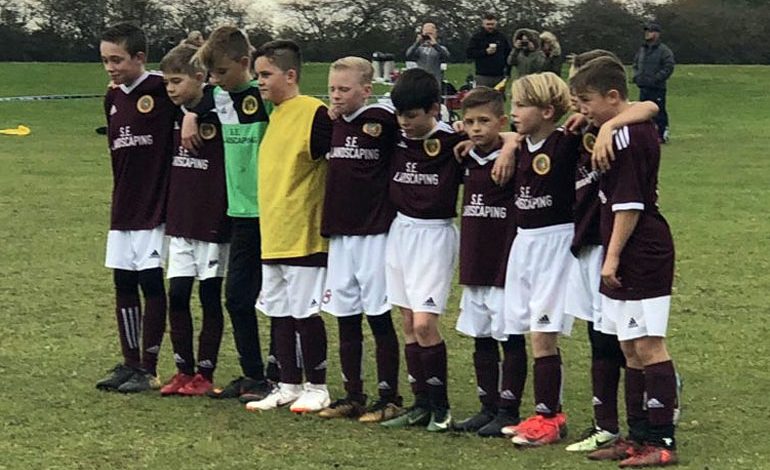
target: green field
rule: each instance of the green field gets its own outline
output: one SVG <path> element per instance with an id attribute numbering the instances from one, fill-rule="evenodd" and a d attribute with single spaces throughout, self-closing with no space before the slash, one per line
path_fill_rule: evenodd
<path id="1" fill-rule="evenodd" d="M 0 103 L 0 129 L 25 124 L 33 130 L 29 137 L 0 137 L 0 378 L 0 468 L 529 468 L 616 468 L 613 464 L 600 465 L 566 453 L 561 445 L 518 452 L 507 440 L 486 440 L 455 434 L 436 436 L 417 430 L 392 431 L 358 424 L 294 416 L 287 410 L 251 415 L 236 403 L 199 399 L 162 398 L 156 394 L 125 396 L 97 392 L 93 384 L 119 358 L 110 272 L 102 267 L 109 214 L 111 171 L 105 138 L 93 132 L 104 120 L 99 99 Z M 681 467 L 703 469 L 770 468 L 770 398 L 770 362 L 768 355 L 770 312 L 766 300 L 770 263 L 770 223 L 766 215 L 770 192 L 770 132 L 770 67 L 680 66 L 670 82 L 669 99 L 673 142 L 664 147 L 660 180 L 660 207 L 673 228 L 677 250 L 677 275 L 668 344 L 685 382 L 682 421 L 678 430 Z M 99 64 L 4 64 L 0 64 L 0 97 L 33 94 L 101 93 L 107 80 Z M 584 324 L 562 343 L 566 370 L 565 403 L 573 439 L 590 422 L 589 357 Z M 455 417 L 464 417 L 478 410 L 472 366 L 472 341 L 453 332 L 456 310 L 441 318 L 450 356 L 450 397 Z M 239 373 L 228 323 L 217 378 L 224 382 Z M 341 392 L 334 321 L 326 316 L 330 337 L 330 386 L 335 396 Z M 321 93 L 325 88 L 325 66 L 313 63 L 303 74 L 305 93 Z M 169 339 L 164 340 L 160 370 L 165 379 L 174 371 Z M 458 86 L 471 66 L 453 65 L 449 72 Z M 522 413 L 531 412 L 531 373 Z M 374 361 L 368 356 L 366 366 L 370 380 Z M 457 306 L 459 288 L 454 289 L 451 305 Z"/>

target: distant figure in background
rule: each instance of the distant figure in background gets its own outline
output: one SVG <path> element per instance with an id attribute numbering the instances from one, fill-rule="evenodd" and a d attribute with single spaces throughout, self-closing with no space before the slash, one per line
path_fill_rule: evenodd
<path id="1" fill-rule="evenodd" d="M 564 61 L 564 57 L 562 55 L 561 47 L 557 37 L 552 33 L 548 31 L 545 31 L 540 34 L 541 49 L 546 59 L 542 68 L 542 72 L 550 71 L 561 77 L 562 65 Z"/>
<path id="2" fill-rule="evenodd" d="M 514 33 L 513 40 L 513 50 L 509 55 L 507 61 L 508 65 L 516 68 L 518 78 L 531 74 L 543 72 L 543 66 L 545 62 L 545 56 L 540 47 L 540 40 L 538 32 L 531 29 L 521 28 Z"/>
<path id="3" fill-rule="evenodd" d="M 645 42 L 636 54 L 633 61 L 633 81 L 640 89 L 639 101 L 653 101 L 659 106 L 659 112 L 654 120 L 658 128 L 659 139 L 661 143 L 667 143 L 669 139 L 669 121 L 666 106 L 666 82 L 674 71 L 675 61 L 672 51 L 660 41 L 661 26 L 657 23 L 651 22 L 644 26 L 644 34 Z"/>
<path id="4" fill-rule="evenodd" d="M 186 44 L 191 45 L 196 47 L 200 47 L 204 44 L 205 40 L 203 34 L 199 31 L 196 30 L 189 32 L 186 38 L 183 39 L 179 44 Z"/>
<path id="5" fill-rule="evenodd" d="M 512 48 L 507 38 L 497 28 L 497 19 L 495 15 L 487 12 L 482 21 L 482 28 L 471 37 L 466 51 L 467 57 L 475 60 L 475 67 L 476 71 L 475 80 L 476 86 L 493 87 L 505 78 L 507 66 L 506 60 Z"/>
<path id="6" fill-rule="evenodd" d="M 417 35 L 415 42 L 406 50 L 406 60 L 416 62 L 418 67 L 429 72 L 441 83 L 443 73 L 440 65 L 449 59 L 450 54 L 447 48 L 439 43 L 437 37 L 438 35 L 436 25 L 430 22 L 426 22 L 422 26 L 421 30 Z"/>

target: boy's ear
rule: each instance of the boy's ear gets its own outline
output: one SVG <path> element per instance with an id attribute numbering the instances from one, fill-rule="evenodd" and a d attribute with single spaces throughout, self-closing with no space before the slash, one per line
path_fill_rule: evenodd
<path id="1" fill-rule="evenodd" d="M 431 106 L 429 114 L 431 114 L 435 117 L 441 116 L 440 115 L 441 111 L 441 107 L 440 103 L 433 103 L 433 105 Z"/>
<path id="2" fill-rule="evenodd" d="M 547 120 L 553 120 L 553 119 L 555 115 L 555 109 L 553 105 L 548 105 L 542 108 L 541 107 L 541 112 L 544 119 Z"/>
<path id="3" fill-rule="evenodd" d="M 616 101 L 622 101 L 621 96 L 618 90 L 614 89 L 612 89 L 607 92 L 606 96 L 609 100 Z"/>
<path id="4" fill-rule="evenodd" d="M 250 69 L 251 66 L 250 59 L 248 56 L 243 56 L 238 61 L 241 66 L 247 69 Z"/>
<path id="5" fill-rule="evenodd" d="M 500 126 L 504 126 L 506 125 L 508 121 L 508 117 L 504 114 L 499 117 L 499 122 Z"/>
<path id="6" fill-rule="evenodd" d="M 285 72 L 286 75 L 290 83 L 294 84 L 298 84 L 297 76 L 297 72 L 296 70 L 292 68 Z"/>
<path id="7" fill-rule="evenodd" d="M 140 51 L 134 55 L 134 59 L 135 58 L 143 63 L 146 63 L 146 55 L 144 52 Z"/>
<path id="8" fill-rule="evenodd" d="M 197 81 L 204 82 L 206 79 L 206 74 L 205 74 L 202 72 L 195 72 L 193 78 Z"/>

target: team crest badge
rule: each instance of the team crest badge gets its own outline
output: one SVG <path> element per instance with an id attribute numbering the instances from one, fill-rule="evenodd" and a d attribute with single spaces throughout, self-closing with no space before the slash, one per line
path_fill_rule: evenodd
<path id="1" fill-rule="evenodd" d="M 209 123 L 201 123 L 199 127 L 199 132 L 201 137 L 205 140 L 210 140 L 216 137 L 217 132 L 216 125 Z"/>
<path id="2" fill-rule="evenodd" d="M 440 153 L 441 149 L 441 144 L 439 139 L 428 139 L 423 142 L 423 148 L 426 154 L 430 157 L 436 157 Z"/>
<path id="3" fill-rule="evenodd" d="M 536 174 L 541 176 L 545 175 L 550 172 L 551 166 L 550 158 L 546 153 L 542 153 L 534 156 L 532 163 L 532 167 Z"/>
<path id="4" fill-rule="evenodd" d="M 376 138 L 380 136 L 382 131 L 382 125 L 379 123 L 370 122 L 364 124 L 362 129 L 364 133 Z"/>
<path id="5" fill-rule="evenodd" d="M 244 114 L 249 115 L 253 115 L 258 111 L 259 107 L 257 99 L 253 96 L 249 95 L 244 98 L 242 105 L 242 110 Z"/>
<path id="6" fill-rule="evenodd" d="M 587 133 L 583 135 L 582 142 L 584 148 L 589 154 L 593 154 L 596 138 L 595 134 Z"/>
<path id="7" fill-rule="evenodd" d="M 152 111 L 154 107 L 154 98 L 150 95 L 141 96 L 137 102 L 137 110 L 142 113 L 146 114 Z"/>

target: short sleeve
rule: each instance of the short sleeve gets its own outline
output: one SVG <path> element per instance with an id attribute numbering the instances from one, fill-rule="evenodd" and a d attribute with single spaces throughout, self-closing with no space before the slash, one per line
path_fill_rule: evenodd
<path id="1" fill-rule="evenodd" d="M 632 210 L 645 210 L 643 181 L 644 173 L 643 169 L 646 160 L 643 155 L 639 155 L 634 150 L 637 146 L 631 145 L 631 135 L 629 127 L 625 126 L 614 132 L 614 143 L 616 156 L 612 170 L 614 174 L 615 184 L 612 192 L 609 196 L 608 200 L 613 212 Z"/>

